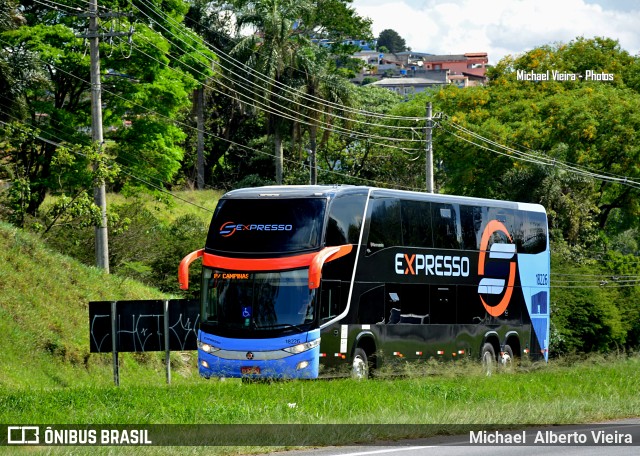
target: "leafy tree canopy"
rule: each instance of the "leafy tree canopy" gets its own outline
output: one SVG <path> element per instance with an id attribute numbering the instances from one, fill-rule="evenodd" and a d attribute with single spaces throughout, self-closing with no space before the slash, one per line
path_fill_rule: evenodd
<path id="1" fill-rule="evenodd" d="M 200 38 L 181 24 L 188 7 L 183 1 L 152 1 L 133 5 L 130 16 L 100 18 L 101 27 L 108 33 L 111 22 L 118 25 L 118 32 L 133 30 L 132 37 L 102 38 L 100 42 L 103 116 L 106 143 L 104 148 L 108 155 L 130 168 L 128 175 L 136 175 L 133 171 L 145 170 L 146 179 L 159 178 L 152 184 L 162 186 L 175 176 L 184 154 L 180 141 L 184 133 L 176 134 L 174 122 L 189 111 L 191 90 L 211 75 L 211 62 L 216 56 L 204 46 Z M 22 83 L 15 86 L 14 99 L 23 100 L 25 116 L 47 142 L 34 141 L 31 148 L 6 149 L 0 158 L 11 157 L 12 174 L 29 180 L 30 195 L 25 211 L 34 215 L 47 193 L 61 191 L 52 186 L 60 179 L 52 174 L 52 163 L 57 145 L 64 143 L 86 145 L 90 142 L 90 60 L 86 42 L 81 36 L 86 33 L 87 18 L 78 16 L 75 6 L 66 8 L 64 3 L 59 3 L 59 9 L 52 9 L 49 4 L 24 1 L 21 10 L 27 23 L 16 29 L 1 34 L 5 61 L 23 61 L 22 74 L 39 74 L 43 77 L 29 78 L 20 77 Z M 106 1 L 100 6 L 116 11 L 119 3 Z M 143 126 L 155 134 L 134 134 Z M 136 152 L 129 154 L 130 147 L 136 147 Z M 87 166 L 79 160 L 77 166 Z M 160 149 L 163 154 L 151 153 Z"/>
<path id="2" fill-rule="evenodd" d="M 393 29 L 384 29 L 380 34 L 378 38 L 377 43 L 378 47 L 385 47 L 389 52 L 394 53 L 402 52 L 407 50 L 406 43 L 404 39 Z"/>

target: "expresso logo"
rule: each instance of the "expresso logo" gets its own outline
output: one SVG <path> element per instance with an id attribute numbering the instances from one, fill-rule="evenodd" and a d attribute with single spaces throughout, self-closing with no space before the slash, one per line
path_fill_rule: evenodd
<path id="1" fill-rule="evenodd" d="M 395 273 L 401 275 L 430 275 L 450 277 L 465 277 L 469 276 L 470 268 L 470 261 L 468 257 L 444 255 L 430 255 L 398 253 L 395 257 Z"/>
<path id="2" fill-rule="evenodd" d="M 495 317 L 502 315 L 510 303 L 516 276 L 516 247 L 510 234 L 504 224 L 497 220 L 492 220 L 486 226 L 481 239 L 478 267 L 478 275 L 481 279 L 478 288 L 481 302 L 488 313 Z M 493 234 L 502 232 L 511 243 L 494 242 L 489 249 L 489 243 Z M 508 268 L 507 277 L 504 277 L 504 268 L 494 268 L 489 272 L 487 266 L 490 262 L 493 265 L 499 264 L 508 261 Z"/>
<path id="3" fill-rule="evenodd" d="M 229 237 L 239 231 L 249 231 L 272 232 L 292 231 L 293 229 L 292 224 L 238 224 L 230 221 L 225 223 L 220 227 L 219 234 L 223 237 Z"/>
<path id="4" fill-rule="evenodd" d="M 513 292 L 516 275 L 516 247 L 510 234 L 504 224 L 497 220 L 491 220 L 484 229 L 481 239 L 478 261 L 478 293 L 483 306 L 490 315 L 497 317 L 503 314 L 509 305 Z M 448 277 L 468 277 L 470 273 L 470 259 L 464 256 L 397 253 L 395 257 L 395 273 L 399 275 L 412 276 L 422 275 Z M 496 233 L 503 233 L 509 243 L 494 241 L 489 248 L 489 243 Z"/>

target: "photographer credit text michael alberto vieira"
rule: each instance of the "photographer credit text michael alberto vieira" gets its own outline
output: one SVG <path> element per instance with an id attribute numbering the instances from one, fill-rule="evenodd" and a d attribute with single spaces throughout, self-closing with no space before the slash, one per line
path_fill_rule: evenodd
<path id="1" fill-rule="evenodd" d="M 582 79 L 586 81 L 595 81 L 610 82 L 614 81 L 615 76 L 611 73 L 602 72 L 598 72 L 591 70 L 587 70 L 584 75 L 577 73 L 571 73 L 554 70 L 549 70 L 542 72 L 527 71 L 521 70 L 516 70 L 516 77 L 518 81 L 532 81 L 536 82 L 541 81 L 574 81 Z"/>
<path id="2" fill-rule="evenodd" d="M 598 430 L 565 432 L 560 432 L 548 430 L 543 431 L 539 429 L 534 436 L 531 430 L 529 435 L 524 431 L 511 432 L 495 431 L 470 431 L 469 436 L 469 444 L 510 445 L 540 444 L 543 445 L 572 445 L 581 444 L 604 445 L 610 444 L 621 445 L 630 445 L 634 443 L 632 434 L 621 432 L 617 430 L 613 431 Z"/>

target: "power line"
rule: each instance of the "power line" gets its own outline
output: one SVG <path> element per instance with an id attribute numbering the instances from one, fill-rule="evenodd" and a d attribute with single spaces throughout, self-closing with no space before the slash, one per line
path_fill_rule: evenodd
<path id="1" fill-rule="evenodd" d="M 245 104 L 251 105 L 265 112 L 273 114 L 292 121 L 311 126 L 312 124 L 297 117 L 293 114 L 300 114 L 299 112 L 278 103 L 272 103 L 268 98 L 266 104 L 258 100 L 223 84 L 220 84 L 232 93 L 227 93 L 217 88 L 204 83 L 204 86 L 224 96 L 234 99 L 234 95 L 241 98 Z M 372 144 L 387 148 L 398 149 L 407 152 L 422 152 L 422 149 L 404 147 L 396 145 L 373 142 L 374 139 L 398 142 L 415 142 L 419 140 L 400 138 L 386 137 L 358 132 L 335 126 L 325 122 L 320 122 L 317 127 L 323 130 L 338 134 L 338 135 L 350 138 L 356 137 L 367 140 Z M 134 44 L 134 48 L 139 52 L 149 58 L 159 63 L 163 63 L 154 57 L 148 54 Z M 272 108 L 270 104 L 286 110 L 292 113 L 291 114 Z M 177 72 L 175 68 L 169 68 L 170 71 Z M 303 114 L 302 117 L 311 118 Z"/>
<path id="2" fill-rule="evenodd" d="M 635 188 L 640 188 L 640 182 L 635 181 L 627 177 L 621 177 L 605 172 L 597 172 L 575 165 L 569 164 L 559 160 L 546 157 L 539 154 L 526 153 L 510 147 L 502 145 L 451 121 L 445 118 L 445 120 L 452 128 L 468 135 L 493 147 L 493 148 L 465 137 L 446 128 L 441 124 L 438 126 L 445 132 L 461 140 L 480 148 L 496 154 L 508 157 L 515 160 L 523 161 L 535 164 L 554 167 L 579 175 L 602 181 L 610 182 L 628 186 Z"/>
<path id="3" fill-rule="evenodd" d="M 273 84 L 284 89 L 287 92 L 296 95 L 300 95 L 295 89 L 281 82 L 268 77 L 259 72 L 247 65 L 239 61 L 213 45 L 205 42 L 205 45 L 215 52 L 218 57 L 240 70 L 254 75 L 259 79 L 269 84 Z M 400 120 L 424 121 L 423 117 L 416 117 L 394 116 L 362 110 L 347 107 L 310 94 L 300 94 L 303 98 L 317 102 L 328 107 L 333 107 L 343 111 L 347 110 L 356 114 L 378 118 L 384 118 Z M 154 5 L 150 4 L 144 0 L 140 1 L 146 4 L 150 10 L 154 12 L 157 16 L 176 26 L 180 26 L 181 24 L 165 14 L 155 9 Z M 132 5 L 150 20 L 154 20 L 136 6 Z M 169 35 L 173 33 L 160 25 Z M 195 23 L 201 25 L 196 20 L 190 19 Z M 257 86 L 263 89 L 265 87 Z"/>
<path id="4" fill-rule="evenodd" d="M 197 131 L 197 128 L 164 115 L 113 92 L 103 88 L 103 91 L 130 104 L 158 117 L 187 129 Z M 274 158 L 274 154 L 270 153 L 241 144 L 223 137 L 221 137 L 210 132 L 204 131 L 205 135 L 218 139 L 236 147 L 259 154 L 265 155 Z M 327 174 L 333 174 L 344 178 L 363 182 L 383 187 L 389 185 L 388 183 L 346 174 L 336 171 L 323 169 L 322 171 Z M 63 69 L 47 63 L 56 70 L 70 77 L 87 83 L 87 81 L 78 76 L 68 72 Z M 410 190 L 417 190 L 412 187 L 394 185 L 398 188 Z M 286 159 L 289 162 L 299 166 L 299 161 Z M 46 63 L 39 58 L 37 59 L 43 63 Z M 6 43 L 1 38 L 0 42 Z"/>
<path id="5" fill-rule="evenodd" d="M 263 111 L 291 120 L 308 125 L 313 125 L 309 122 L 301 121 L 299 116 L 314 121 L 312 117 L 304 113 L 304 111 L 314 111 L 324 115 L 324 111 L 309 106 L 298 102 L 296 98 L 304 97 L 304 93 L 282 84 L 278 84 L 287 88 L 287 92 L 291 94 L 292 98 L 285 97 L 281 94 L 268 89 L 243 76 L 239 76 L 240 82 L 215 69 L 217 65 L 214 65 L 214 71 L 220 78 L 228 80 L 253 94 L 252 96 L 243 93 L 231 87 L 221 84 L 225 88 L 233 92 L 238 96 L 248 99 L 247 104 L 258 103 Z M 416 126 L 398 126 L 373 123 L 331 114 L 332 117 L 351 122 L 391 129 L 412 130 Z M 403 138 L 385 137 L 377 135 L 360 135 L 376 139 L 398 142 L 411 142 L 416 140 Z M 197 48 L 186 43 L 178 36 L 160 25 L 168 34 L 204 57 L 209 58 L 199 52 Z M 352 135 L 353 131 L 334 126 L 332 131 L 330 123 L 320 121 L 317 123 L 325 125 L 332 132 L 343 132 Z M 424 121 L 424 118 L 402 118 L 403 120 Z M 246 72 L 255 72 L 256 71 L 245 65 L 242 70 Z M 190 70 L 205 76 L 201 71 L 187 65 Z M 263 79 L 271 84 L 278 85 L 275 79 Z M 301 112 L 290 107 L 291 104 L 303 108 Z M 176 42 L 167 37 L 164 37 L 172 44 L 178 46 Z M 137 49 L 148 57 L 157 60 L 137 47 Z M 282 102 L 275 102 L 269 95 L 282 100 Z M 151 19 L 144 11 L 139 10 L 142 14 Z M 256 97 L 266 100 L 264 102 L 257 101 Z M 157 48 L 155 44 L 145 38 L 151 45 Z M 339 110 L 344 110 L 344 106 L 339 105 Z M 204 85 L 213 90 L 218 90 L 211 87 Z M 221 95 L 226 93 L 220 91 Z"/>

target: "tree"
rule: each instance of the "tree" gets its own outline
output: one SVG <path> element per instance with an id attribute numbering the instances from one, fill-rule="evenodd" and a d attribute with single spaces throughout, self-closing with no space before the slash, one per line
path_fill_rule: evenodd
<path id="1" fill-rule="evenodd" d="M 284 161 L 283 138 L 290 133 L 299 116 L 299 111 L 307 110 L 296 107 L 295 92 L 307 90 L 314 92 L 320 87 L 321 75 L 327 67 L 327 60 L 313 40 L 320 37 L 329 37 L 337 40 L 346 33 L 357 33 L 363 36 L 370 36 L 369 21 L 360 18 L 353 10 L 345 5 L 350 2 L 343 0 L 305 1 L 283 0 L 264 0 L 256 2 L 244 0 L 236 0 L 233 4 L 236 10 L 237 30 L 250 25 L 256 32 L 241 39 L 233 49 L 232 55 L 253 69 L 247 77 L 252 80 L 252 89 L 245 85 L 240 91 L 243 96 L 252 100 L 266 115 L 268 132 L 273 141 L 277 184 L 283 182 L 283 165 Z M 321 73 L 314 74 L 308 70 L 312 67 Z M 368 27 L 359 31 L 358 27 Z"/>
<path id="2" fill-rule="evenodd" d="M 36 76 L 32 72 L 34 65 L 28 54 L 9 52 L 3 46 L 0 49 L 0 93 L 4 94 L 0 98 L 0 121 L 11 121 L 14 115 L 21 117 L 24 110 L 24 104 L 23 95 L 25 82 L 29 80 L 31 76 Z M 12 30 L 23 24 L 25 20 L 19 13 L 14 2 L 9 0 L 0 2 L 0 33 L 8 30 Z"/>
<path id="3" fill-rule="evenodd" d="M 189 91 L 201 80 L 210 74 L 209 63 L 214 55 L 201 45 L 201 40 L 179 24 L 186 10 L 183 2 L 163 3 L 164 11 L 160 12 L 159 3 L 146 2 L 145 9 L 135 10 L 144 18 L 149 18 L 149 25 L 138 21 L 130 43 L 125 40 L 110 42 L 102 39 L 103 73 L 103 124 L 107 133 L 106 155 L 123 163 L 127 168 L 126 178 L 120 185 L 139 185 L 142 180 L 162 187 L 174 177 L 184 154 L 181 145 L 184 135 L 174 123 L 189 107 Z M 44 74 L 42 78 L 23 78 L 21 86 L 29 131 L 38 130 L 23 143 L 3 152 L 2 162 L 12 164 L 14 175 L 26 179 L 29 189 L 26 213 L 35 215 L 47 192 L 69 191 L 67 176 L 85 176 L 83 180 L 74 178 L 76 185 L 87 187 L 92 185 L 87 169 L 87 160 L 79 156 L 74 169 L 67 169 L 67 175 L 60 176 L 53 173 L 53 164 L 59 144 L 88 145 L 90 141 L 89 58 L 81 34 L 85 32 L 86 18 L 79 18 L 71 9 L 52 10 L 48 4 L 24 2 L 22 10 L 26 23 L 17 29 L 2 32 L 3 48 L 11 56 L 30 56 L 37 67 L 31 74 Z M 106 8 L 117 6 L 117 2 L 107 2 L 100 5 Z M 130 25 L 123 17 L 122 22 L 127 30 Z"/>
<path id="4" fill-rule="evenodd" d="M 250 77 L 254 83 L 250 97 L 264 107 L 268 131 L 273 140 L 274 148 L 276 183 L 282 183 L 283 173 L 283 150 L 282 137 L 286 132 L 293 113 L 281 107 L 284 87 L 291 84 L 296 55 L 304 46 L 309 44 L 305 37 L 296 32 L 296 22 L 301 17 L 308 16 L 312 5 L 309 1 L 283 0 L 267 0 L 257 1 L 238 0 L 233 4 L 237 9 L 237 26 L 238 32 L 244 27 L 254 27 L 257 32 L 240 40 L 234 49 L 233 54 L 242 58 L 254 72 Z"/>
<path id="5" fill-rule="evenodd" d="M 635 90 L 625 87 L 621 74 L 631 58 L 615 41 L 606 39 L 587 40 L 580 38 L 570 43 L 541 46 L 516 58 L 507 57 L 490 70 L 488 87 L 461 90 L 451 87 L 436 94 L 436 103 L 447 115 L 436 138 L 445 172 L 440 175 L 440 182 L 449 192 L 488 197 L 511 197 L 518 177 L 525 178 L 529 189 L 542 189 L 519 195 L 533 202 L 545 202 L 564 238 L 576 245 L 589 245 L 595 241 L 598 230 L 625 230 L 636 224 L 639 207 L 640 193 L 635 187 L 613 180 L 617 177 L 638 181 L 640 172 L 634 164 L 640 160 L 640 140 L 636 133 L 640 128 L 640 98 Z M 527 174 L 532 162 L 552 170 L 553 159 L 607 178 L 603 179 L 580 177 L 567 168 L 561 173 L 547 173 Z M 548 71 L 583 75 L 575 80 L 530 82 L 517 80 L 517 71 L 544 73 Z M 584 77 L 587 70 L 614 74 L 613 81 L 592 81 Z M 514 150 L 499 149 L 472 136 L 464 128 Z M 621 212 L 629 215 L 624 218 L 618 217 Z"/>
<path id="6" fill-rule="evenodd" d="M 404 39 L 393 29 L 384 29 L 380 34 L 378 38 L 377 43 L 378 47 L 385 47 L 389 52 L 394 53 L 402 52 L 407 50 L 406 43 Z"/>

